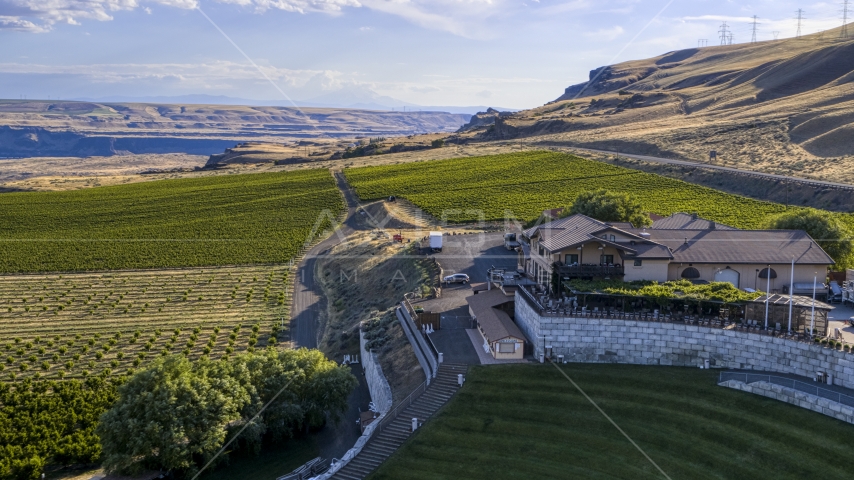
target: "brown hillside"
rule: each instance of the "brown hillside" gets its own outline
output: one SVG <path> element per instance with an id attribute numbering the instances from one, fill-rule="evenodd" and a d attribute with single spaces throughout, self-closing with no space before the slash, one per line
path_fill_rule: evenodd
<path id="1" fill-rule="evenodd" d="M 590 147 L 623 152 L 708 161 L 710 150 L 717 150 L 719 163 L 762 171 L 854 183 L 854 38 L 842 40 L 837 29 L 795 39 L 675 51 L 650 59 L 627 62 L 594 70 L 590 82 L 569 87 L 563 96 L 544 106 L 499 119 L 493 128 L 484 127 L 464 135 L 490 139 L 533 137 L 540 142 Z"/>

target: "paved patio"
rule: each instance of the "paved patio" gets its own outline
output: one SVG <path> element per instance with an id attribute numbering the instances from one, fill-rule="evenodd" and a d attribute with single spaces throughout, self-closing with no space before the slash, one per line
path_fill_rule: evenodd
<path id="1" fill-rule="evenodd" d="M 834 328 L 839 328 L 844 341 L 850 343 L 854 343 L 854 327 L 849 326 L 847 323 L 848 318 L 854 317 L 854 309 L 850 305 L 834 304 L 834 308 L 828 315 L 829 332 L 831 335 L 834 331 Z"/>

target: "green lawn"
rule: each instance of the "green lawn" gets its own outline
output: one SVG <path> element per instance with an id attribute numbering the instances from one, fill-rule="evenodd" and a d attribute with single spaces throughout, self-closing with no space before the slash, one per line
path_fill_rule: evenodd
<path id="1" fill-rule="evenodd" d="M 345 207 L 334 180 L 326 169 L 307 171 L 206 177 L 155 181 L 74 191 L 4 193 L 0 198 L 0 272 L 12 273 L 23 272 L 71 271 L 276 263 L 286 262 L 298 252 L 319 221 L 338 215 Z M 321 221 L 319 233 L 330 223 Z"/>
<path id="2" fill-rule="evenodd" d="M 672 479 L 759 479 L 854 478 L 854 425 L 766 398 L 716 386 L 717 372 L 675 367 L 572 364 L 561 366 L 599 405 Z M 473 366 L 465 386 L 451 402 L 370 478 L 375 479 L 527 479 L 531 478 L 628 479 L 663 478 L 659 472 L 551 365 Z"/>

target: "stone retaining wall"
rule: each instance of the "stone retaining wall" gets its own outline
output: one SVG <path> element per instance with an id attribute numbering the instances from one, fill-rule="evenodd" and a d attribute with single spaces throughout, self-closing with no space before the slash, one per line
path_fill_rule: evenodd
<path id="1" fill-rule="evenodd" d="M 760 395 L 814 411 L 854 425 L 854 408 L 820 397 L 782 386 L 762 381 L 748 384 L 735 380 L 729 380 L 718 384 L 722 386 Z"/>
<path id="2" fill-rule="evenodd" d="M 606 319 L 541 316 L 516 292 L 516 323 L 534 345 L 537 356 L 542 351 L 544 343 L 553 346 L 553 355 L 564 355 L 567 362 L 640 364 L 645 365 L 701 366 L 707 358 L 716 367 L 788 373 L 812 378 L 819 369 L 833 376 L 834 384 L 854 389 L 854 354 L 796 341 L 750 333 L 684 324 Z"/>
<path id="3" fill-rule="evenodd" d="M 366 381 L 370 392 L 372 402 L 380 413 L 386 413 L 391 407 L 393 403 L 393 398 L 390 386 L 379 362 L 378 355 L 367 350 L 365 346 L 367 342 L 364 337 L 364 333 L 360 330 L 360 339 L 361 361 L 364 369 Z"/>

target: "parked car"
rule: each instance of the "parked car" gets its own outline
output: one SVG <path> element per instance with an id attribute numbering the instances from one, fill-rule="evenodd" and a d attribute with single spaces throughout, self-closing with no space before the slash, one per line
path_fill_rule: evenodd
<path id="1" fill-rule="evenodd" d="M 847 322 L 849 325 L 850 326 L 854 327 L 854 317 L 850 317 L 848 321 Z"/>
<path id="2" fill-rule="evenodd" d="M 469 276 L 465 274 L 455 274 L 453 275 L 449 275 L 444 278 L 444 283 L 448 284 L 455 283 L 460 283 L 464 285 L 469 282 Z"/>

